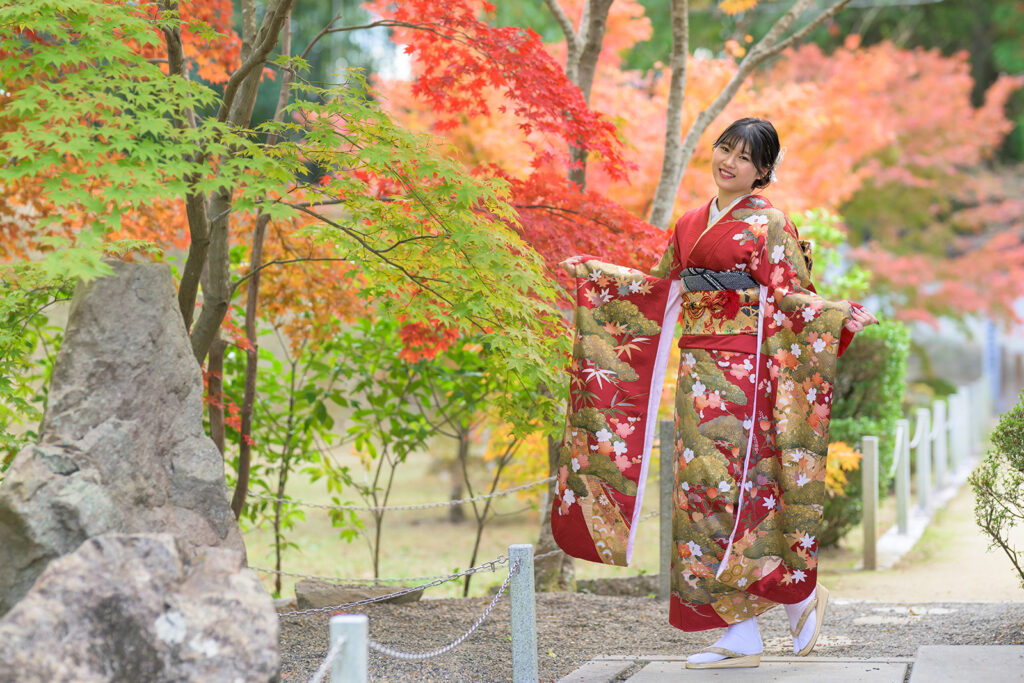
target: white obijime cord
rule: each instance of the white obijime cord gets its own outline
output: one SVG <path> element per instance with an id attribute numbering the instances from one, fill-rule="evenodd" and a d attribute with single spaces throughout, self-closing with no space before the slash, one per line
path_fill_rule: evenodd
<path id="1" fill-rule="evenodd" d="M 736 533 L 740 522 L 744 499 L 745 486 L 753 442 L 754 433 L 757 422 L 757 400 L 759 389 L 759 377 L 761 349 L 763 338 L 764 313 L 766 308 L 767 286 L 761 285 L 759 293 L 759 302 L 757 341 L 755 360 L 754 396 L 750 419 L 747 448 L 741 477 L 739 481 L 739 493 L 734 526 L 718 570 L 714 576 L 717 580 L 727 567 Z"/>

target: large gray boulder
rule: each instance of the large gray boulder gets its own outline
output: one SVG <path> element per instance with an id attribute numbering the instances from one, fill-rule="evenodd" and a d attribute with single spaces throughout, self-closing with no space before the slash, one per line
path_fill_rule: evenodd
<path id="1" fill-rule="evenodd" d="M 254 573 L 244 568 L 240 552 L 210 547 L 191 554 L 173 537 L 166 534 L 136 535 L 107 534 L 84 542 L 77 550 L 51 562 L 25 597 L 0 620 L 0 683 L 26 683 L 60 681 L 83 683 L 118 681 L 123 682 L 199 681 L 252 682 L 276 680 L 278 669 L 278 621 L 270 599 Z"/>
<path id="2" fill-rule="evenodd" d="M 72 300 L 66 334 L 54 368 L 39 443 L 18 453 L 0 486 L 0 616 L 16 605 L 51 560 L 74 551 L 87 539 L 106 533 L 170 533 L 182 541 L 186 555 L 206 547 L 225 547 L 244 554 L 244 546 L 227 497 L 222 456 L 203 430 L 202 378 L 179 313 L 171 273 L 165 264 L 112 263 L 116 274 L 79 286 Z"/>

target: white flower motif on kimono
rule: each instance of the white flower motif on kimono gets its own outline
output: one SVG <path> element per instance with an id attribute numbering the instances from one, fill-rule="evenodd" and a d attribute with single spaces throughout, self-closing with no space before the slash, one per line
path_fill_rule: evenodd
<path id="1" fill-rule="evenodd" d="M 799 357 L 800 357 L 801 353 L 801 349 L 797 343 L 793 343 L 792 345 L 791 343 L 791 352 L 794 356 Z"/>
<path id="2" fill-rule="evenodd" d="M 596 432 L 595 436 L 599 442 L 608 442 L 612 437 L 612 432 L 605 428 L 603 428 L 597 432 Z"/>
<path id="3" fill-rule="evenodd" d="M 789 454 L 793 462 L 799 462 L 803 456 L 803 452 L 797 450 Z"/>
<path id="4" fill-rule="evenodd" d="M 720 492 L 724 493 L 729 491 L 731 487 L 730 483 L 724 480 L 719 482 L 718 488 Z"/>
<path id="5" fill-rule="evenodd" d="M 804 473 L 800 473 L 797 478 L 796 482 L 799 487 L 802 487 L 807 484 L 812 480 Z"/>
<path id="6" fill-rule="evenodd" d="M 785 249 L 783 245 L 776 245 L 773 249 L 770 259 L 772 263 L 777 263 L 781 261 L 784 257 L 785 253 Z"/>
<path id="7" fill-rule="evenodd" d="M 741 577 L 736 583 L 736 584 L 739 588 L 743 588 L 748 582 L 747 578 L 745 577 Z"/>
<path id="8" fill-rule="evenodd" d="M 817 395 L 817 389 L 812 387 L 812 388 L 808 390 L 806 396 L 809 403 L 813 403 L 816 399 Z"/>
<path id="9" fill-rule="evenodd" d="M 766 225 L 769 221 L 768 217 L 764 215 L 758 215 L 754 214 L 744 219 L 744 223 L 745 222 L 750 225 Z"/>
<path id="10" fill-rule="evenodd" d="M 567 488 L 563 493 L 562 497 L 564 502 L 568 505 L 574 504 L 576 500 L 574 491 L 570 488 Z"/>
<path id="11" fill-rule="evenodd" d="M 680 485 L 680 489 L 684 491 L 689 491 L 690 489 L 689 483 L 684 481 Z"/>
<path id="12" fill-rule="evenodd" d="M 692 353 L 687 353 L 684 358 L 684 362 L 688 365 L 693 366 L 696 364 L 696 360 Z"/>
<path id="13" fill-rule="evenodd" d="M 636 293 L 640 291 L 641 287 L 641 283 L 635 280 L 631 281 L 628 287 L 631 293 Z"/>
<path id="14" fill-rule="evenodd" d="M 801 547 L 805 548 L 809 548 L 814 544 L 815 538 L 809 535 L 805 532 L 798 540 Z"/>
<path id="15" fill-rule="evenodd" d="M 774 321 L 777 326 L 782 326 L 786 318 L 785 313 L 778 311 L 772 316 Z"/>
<path id="16" fill-rule="evenodd" d="M 767 509 L 771 510 L 775 509 L 776 505 L 776 500 L 773 495 L 769 495 L 767 498 L 763 499 L 762 503 Z"/>
<path id="17" fill-rule="evenodd" d="M 696 557 L 701 557 L 703 553 L 700 545 L 690 540 L 687 544 L 689 548 L 692 555 Z"/>
<path id="18" fill-rule="evenodd" d="M 682 455 L 686 463 L 689 464 L 693 459 L 695 454 L 693 450 L 689 448 L 685 448 L 682 453 Z"/>
<path id="19" fill-rule="evenodd" d="M 573 457 L 571 461 L 571 464 L 573 472 L 578 472 L 580 469 L 580 465 L 577 458 Z"/>
<path id="20" fill-rule="evenodd" d="M 795 570 L 792 575 L 794 582 L 799 583 L 803 581 L 806 577 L 806 573 L 802 570 Z"/>
<path id="21" fill-rule="evenodd" d="M 747 480 L 744 484 L 744 489 L 749 493 L 751 490 L 753 486 L 753 482 L 751 480 Z"/>
<path id="22" fill-rule="evenodd" d="M 813 348 L 816 353 L 820 353 L 826 348 L 827 344 L 822 338 L 817 338 L 813 344 Z"/>
<path id="23" fill-rule="evenodd" d="M 752 428 L 753 424 L 753 417 L 749 417 L 743 421 L 743 428 L 748 431 Z"/>
<path id="24" fill-rule="evenodd" d="M 597 295 L 603 303 L 608 303 L 613 299 L 613 295 L 609 291 L 608 289 L 602 289 Z"/>
<path id="25" fill-rule="evenodd" d="M 703 395 L 706 389 L 705 385 L 697 379 L 693 385 L 692 392 L 692 396 L 697 397 Z"/>
<path id="26" fill-rule="evenodd" d="M 812 307 L 809 306 L 804 308 L 802 315 L 804 321 L 809 322 L 814 319 L 816 312 Z"/>
<path id="27" fill-rule="evenodd" d="M 613 448 L 616 455 L 622 455 L 627 451 L 627 447 L 624 441 L 617 441 L 613 444 Z"/>
<path id="28" fill-rule="evenodd" d="M 588 276 L 588 280 L 589 279 L 596 282 L 598 280 L 602 277 L 601 273 L 596 271 L 592 271 Z"/>

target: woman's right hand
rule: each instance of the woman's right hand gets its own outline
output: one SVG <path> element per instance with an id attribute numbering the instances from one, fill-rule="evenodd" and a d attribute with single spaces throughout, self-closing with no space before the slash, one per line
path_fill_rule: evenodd
<path id="1" fill-rule="evenodd" d="M 558 266 L 564 269 L 570 276 L 575 277 L 576 273 L 576 267 L 583 258 L 583 256 L 576 255 L 568 258 L 560 262 Z"/>

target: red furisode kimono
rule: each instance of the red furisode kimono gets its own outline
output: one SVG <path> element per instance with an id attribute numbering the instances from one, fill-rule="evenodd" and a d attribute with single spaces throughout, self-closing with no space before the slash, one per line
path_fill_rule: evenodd
<path id="1" fill-rule="evenodd" d="M 825 301 L 814 292 L 808 264 L 791 221 L 761 196 L 744 196 L 710 222 L 710 203 L 687 213 L 678 221 L 665 256 L 652 275 L 587 258 L 577 266 L 576 327 L 566 428 L 557 469 L 558 485 L 551 516 L 555 539 L 567 554 L 592 561 L 626 566 L 632 553 L 669 351 L 677 319 L 682 320 L 681 356 L 675 401 L 673 554 L 670 623 L 687 632 L 722 627 L 761 613 L 778 603 L 795 603 L 807 597 L 816 585 L 817 537 L 823 509 L 828 432 L 836 359 L 853 338 L 843 327 L 850 317 L 850 303 Z M 748 273 L 753 279 L 746 288 L 704 291 L 689 268 Z"/>

